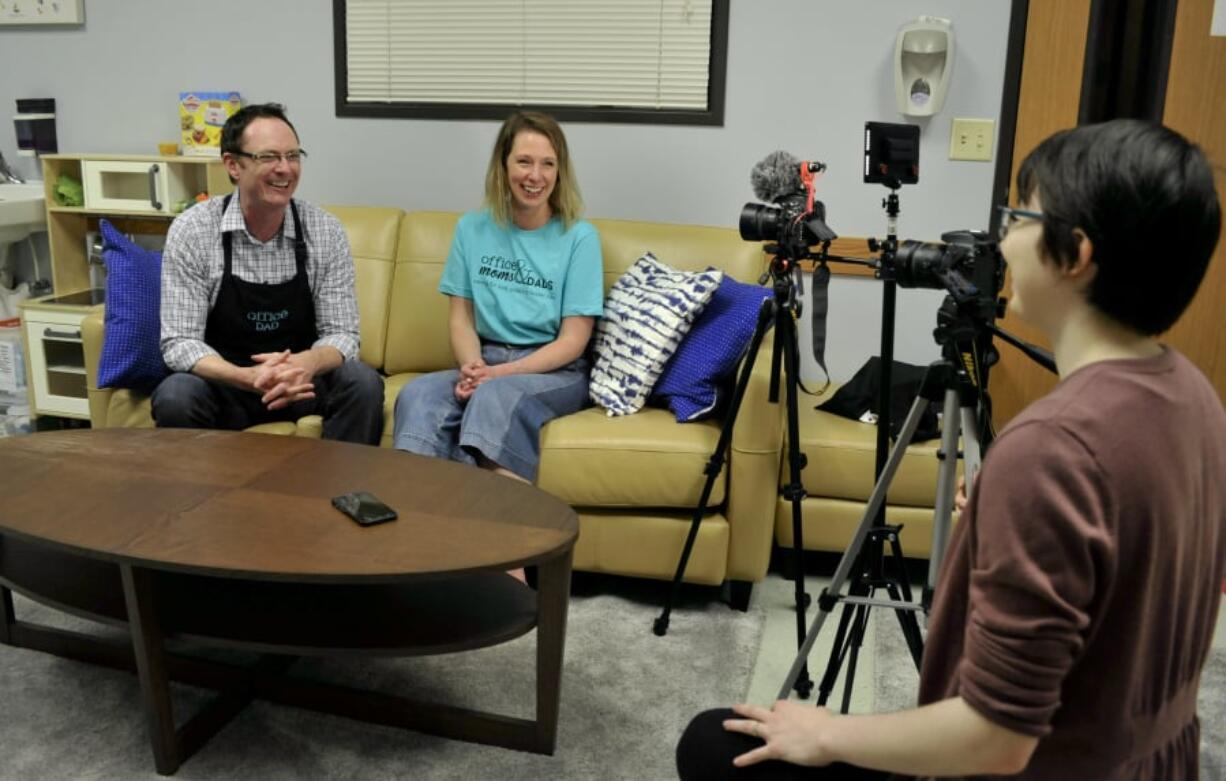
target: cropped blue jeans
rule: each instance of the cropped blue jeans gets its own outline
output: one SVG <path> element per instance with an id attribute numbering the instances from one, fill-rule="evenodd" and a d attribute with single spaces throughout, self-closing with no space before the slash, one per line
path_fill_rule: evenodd
<path id="1" fill-rule="evenodd" d="M 483 382 L 465 403 L 457 399 L 453 391 L 461 375 L 457 369 L 430 373 L 407 384 L 397 396 L 394 416 L 393 447 L 399 450 L 476 465 L 480 456 L 530 481 L 535 481 L 540 459 L 539 431 L 548 420 L 578 411 L 588 404 L 589 361 L 584 357 L 546 374 L 516 374 Z M 513 361 L 532 353 L 537 347 L 522 348 L 483 343 L 481 356 L 488 366 Z"/>

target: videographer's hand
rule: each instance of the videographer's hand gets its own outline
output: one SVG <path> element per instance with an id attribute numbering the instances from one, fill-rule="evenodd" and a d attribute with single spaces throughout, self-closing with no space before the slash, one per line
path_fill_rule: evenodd
<path id="1" fill-rule="evenodd" d="M 954 505 L 956 512 L 960 515 L 964 511 L 968 501 L 968 496 L 966 484 L 964 476 L 959 476 L 957 486 L 957 490 L 954 499 Z"/>
<path id="2" fill-rule="evenodd" d="M 766 760 L 775 759 L 808 766 L 825 766 L 834 760 L 827 754 L 821 738 L 828 730 L 830 723 L 838 717 L 825 708 L 779 700 L 769 709 L 753 705 L 739 704 L 732 706 L 733 711 L 743 718 L 725 720 L 723 725 L 726 730 L 745 734 L 763 740 L 765 744 L 735 758 L 734 765 L 744 767 Z"/>

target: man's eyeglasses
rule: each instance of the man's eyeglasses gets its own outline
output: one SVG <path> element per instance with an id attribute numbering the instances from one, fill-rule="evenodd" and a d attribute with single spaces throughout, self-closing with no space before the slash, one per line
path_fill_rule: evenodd
<path id="1" fill-rule="evenodd" d="M 303 148 L 282 153 L 274 152 L 262 152 L 250 153 L 243 151 L 237 151 L 232 154 L 253 160 L 257 165 L 266 166 L 272 165 L 281 160 L 290 165 L 299 164 L 308 157 L 307 153 Z"/>
<path id="2" fill-rule="evenodd" d="M 1022 219 L 1043 220 L 1044 216 L 1041 212 L 1019 209 L 1002 205 L 997 207 L 1002 215 L 998 231 L 998 240 L 1003 240 L 1012 226 Z"/>

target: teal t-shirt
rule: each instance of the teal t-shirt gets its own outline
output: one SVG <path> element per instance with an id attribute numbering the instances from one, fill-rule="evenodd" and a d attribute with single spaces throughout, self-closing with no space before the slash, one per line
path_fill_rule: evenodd
<path id="1" fill-rule="evenodd" d="M 465 213 L 458 222 L 439 286 L 440 293 L 472 299 L 478 335 L 488 340 L 523 345 L 548 343 L 556 339 L 564 316 L 600 316 L 603 311 L 602 257 L 598 233 L 590 223 L 578 220 L 567 231 L 556 217 L 540 228 L 532 231 L 498 225 L 487 210 Z"/>

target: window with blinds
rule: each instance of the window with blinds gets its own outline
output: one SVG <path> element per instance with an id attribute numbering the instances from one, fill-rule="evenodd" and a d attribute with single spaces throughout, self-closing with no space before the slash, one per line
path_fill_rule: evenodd
<path id="1" fill-rule="evenodd" d="M 547 110 L 560 119 L 722 125 L 727 32 L 728 0 L 334 0 L 334 33 L 336 40 L 336 109 L 340 116 L 393 116 L 439 118 L 503 118 L 513 106 Z"/>

